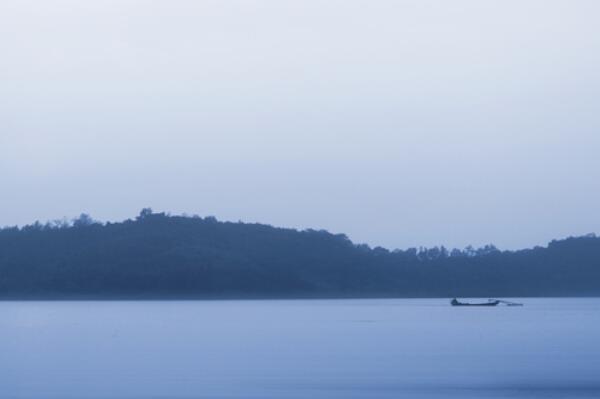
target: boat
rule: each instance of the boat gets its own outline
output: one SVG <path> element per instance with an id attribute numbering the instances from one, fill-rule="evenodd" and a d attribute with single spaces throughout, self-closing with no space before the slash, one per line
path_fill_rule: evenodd
<path id="1" fill-rule="evenodd" d="M 488 302 L 480 303 L 470 303 L 460 302 L 455 298 L 450 301 L 452 306 L 497 306 L 500 302 L 499 300 L 495 300 L 489 299 Z"/>

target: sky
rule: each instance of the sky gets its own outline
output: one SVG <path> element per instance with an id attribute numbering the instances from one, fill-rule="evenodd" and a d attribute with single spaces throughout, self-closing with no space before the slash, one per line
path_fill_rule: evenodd
<path id="1" fill-rule="evenodd" d="M 555 238 L 600 231 L 600 2 L 593 0 L 507 0 L 275 1 L 1 0 L 0 5 L 0 227 L 76 216 L 84 212 L 101 221 L 117 221 L 136 216 L 143 207 L 179 214 L 215 215 L 220 220 L 259 222 L 285 227 L 323 229 L 348 235 L 353 241 L 392 248 L 441 245 L 456 247 L 493 243 L 505 250 L 542 245 Z"/>

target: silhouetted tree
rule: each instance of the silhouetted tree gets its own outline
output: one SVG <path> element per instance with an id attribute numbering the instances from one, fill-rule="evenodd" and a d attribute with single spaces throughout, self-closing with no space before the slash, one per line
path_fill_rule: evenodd
<path id="1" fill-rule="evenodd" d="M 153 213 L 152 209 L 150 208 L 143 208 L 136 219 L 138 220 L 142 220 L 152 215 Z"/>
<path id="2" fill-rule="evenodd" d="M 79 217 L 73 220 L 73 226 L 76 227 L 82 227 L 89 226 L 95 223 L 95 221 L 88 214 L 82 213 Z"/>

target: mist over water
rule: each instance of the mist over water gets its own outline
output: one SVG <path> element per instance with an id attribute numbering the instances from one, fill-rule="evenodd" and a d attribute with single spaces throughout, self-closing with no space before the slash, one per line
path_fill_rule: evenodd
<path id="1" fill-rule="evenodd" d="M 598 397 L 600 393 L 598 374 L 600 367 L 600 299 L 525 299 L 525 307 L 454 308 L 442 299 L 369 300 L 211 301 L 0 302 L 0 398 L 209 398 L 337 398 L 556 397 Z"/>

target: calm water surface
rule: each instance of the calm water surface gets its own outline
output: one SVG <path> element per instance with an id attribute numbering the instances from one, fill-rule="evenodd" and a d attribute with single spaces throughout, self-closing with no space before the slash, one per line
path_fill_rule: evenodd
<path id="1" fill-rule="evenodd" d="M 0 302 L 0 398 L 387 398 L 600 398 L 600 299 L 523 299 L 525 307 L 451 308 L 446 299 L 393 300 L 200 301 L 98 302 Z"/>

